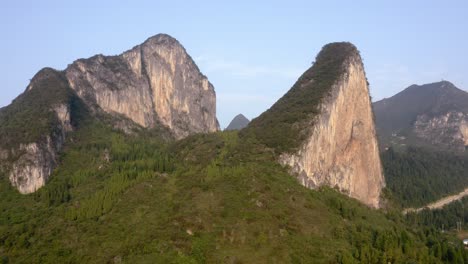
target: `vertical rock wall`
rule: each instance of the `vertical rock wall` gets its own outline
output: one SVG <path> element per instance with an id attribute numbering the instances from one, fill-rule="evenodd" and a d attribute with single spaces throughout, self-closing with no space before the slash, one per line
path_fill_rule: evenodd
<path id="1" fill-rule="evenodd" d="M 62 91 L 72 88 L 90 110 L 101 109 L 110 114 L 121 115 L 146 128 L 152 128 L 158 125 L 162 125 L 168 128 L 177 139 L 182 138 L 194 133 L 205 133 L 220 130 L 216 117 L 216 100 L 214 88 L 200 71 L 191 58 L 177 40 L 167 35 L 161 34 L 150 38 L 142 44 L 118 56 L 107 56 L 97 55 L 88 59 L 77 60 L 62 73 L 51 69 L 42 71 L 28 87 L 25 94 L 59 84 Z M 36 142 L 26 141 L 10 150 L 0 150 L 0 160 L 5 160 L 10 157 L 15 160 L 8 166 L 10 182 L 22 193 L 31 193 L 43 186 L 57 164 L 59 152 L 62 148 L 67 132 L 72 131 L 69 104 L 50 104 L 47 110 L 55 112 L 56 124 Z M 42 96 L 56 96 L 53 94 L 41 94 Z"/>
<path id="2" fill-rule="evenodd" d="M 194 133 L 214 132 L 220 129 L 216 117 L 216 98 L 214 88 L 208 80 L 200 71 L 191 58 L 177 40 L 167 35 L 162 34 L 153 37 L 119 56 L 107 57 L 99 55 L 86 60 L 79 60 L 74 63 L 65 71 L 71 86 L 85 101 L 96 104 L 107 112 L 121 114 L 132 120 L 141 126 L 151 128 L 157 123 L 163 124 L 173 132 L 176 138 L 182 138 Z"/>
<path id="3" fill-rule="evenodd" d="M 381 190 L 385 184 L 379 154 L 368 86 L 360 56 L 356 55 L 348 60 L 346 73 L 333 86 L 331 92 L 322 102 L 320 109 L 320 114 L 316 116 L 310 129 L 309 137 L 305 140 L 297 152 L 290 154 L 282 154 L 280 158 L 281 163 L 290 166 L 303 185 L 312 188 L 324 185 L 338 188 L 343 192 L 355 198 L 372 207 L 379 207 Z"/>

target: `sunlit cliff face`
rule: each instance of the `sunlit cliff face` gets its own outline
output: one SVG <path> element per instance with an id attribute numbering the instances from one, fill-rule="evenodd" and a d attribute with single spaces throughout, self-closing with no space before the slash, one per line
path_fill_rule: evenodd
<path id="1" fill-rule="evenodd" d="M 296 153 L 281 155 L 280 162 L 289 165 L 303 185 L 312 188 L 324 185 L 335 187 L 352 197 L 357 199 L 371 207 L 379 207 L 381 191 L 385 185 L 379 153 L 367 81 L 360 57 L 358 56 L 351 58 L 345 74 L 335 83 L 329 96 L 325 98 L 320 107 L 320 114 L 316 116 L 307 138 Z"/>

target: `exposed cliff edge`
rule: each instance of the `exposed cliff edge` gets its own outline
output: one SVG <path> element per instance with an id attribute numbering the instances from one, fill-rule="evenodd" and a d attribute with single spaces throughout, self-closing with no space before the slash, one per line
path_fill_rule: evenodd
<path id="1" fill-rule="evenodd" d="M 304 186 L 313 188 L 324 185 L 335 187 L 352 197 L 372 207 L 379 207 L 381 191 L 385 185 L 379 153 L 368 86 L 361 58 L 356 48 L 351 43 L 333 43 L 325 46 L 319 54 L 313 66 L 302 75 L 290 91 L 266 112 L 256 119 L 252 121 L 245 133 L 254 133 L 259 140 L 272 147 L 274 142 L 280 142 L 279 160 L 283 164 L 288 165 Z M 281 137 L 295 137 L 284 140 Z M 259 129 L 262 125 L 266 129 Z M 296 112 L 300 114 L 298 119 Z"/>
<path id="2" fill-rule="evenodd" d="M 127 123 L 134 123 L 144 128 L 162 128 L 171 132 L 174 138 L 179 139 L 195 133 L 205 133 L 220 130 L 216 115 L 216 98 L 213 86 L 200 71 L 186 51 L 176 39 L 164 34 L 159 34 L 119 56 L 109 56 L 97 55 L 88 59 L 77 60 L 63 71 L 57 71 L 46 67 L 37 73 L 24 92 L 7 107 L 0 109 L 0 167 L 9 177 L 11 183 L 22 193 L 31 193 L 43 186 L 58 163 L 58 157 L 68 133 L 74 130 L 74 116 L 83 111 L 95 116 L 105 113 L 115 117 L 113 127 L 121 127 L 125 132 L 128 128 Z"/>
<path id="3" fill-rule="evenodd" d="M 408 145 L 430 147 L 458 152 L 464 152 L 468 144 L 468 93 L 455 87 L 456 86 L 447 81 L 438 82 L 422 85 L 412 85 L 401 92 L 389 98 L 384 99 L 374 103 L 377 129 L 381 144 L 386 147 L 393 146 L 404 146 Z"/>
<path id="4" fill-rule="evenodd" d="M 182 138 L 194 133 L 214 132 L 220 129 L 216 116 L 216 98 L 213 86 L 201 72 L 183 47 L 176 39 L 164 34 L 160 34 L 150 38 L 143 43 L 118 56 L 106 56 L 98 55 L 88 59 L 77 60 L 67 68 L 66 74 L 71 86 L 83 100 L 90 105 L 96 104 L 106 112 L 121 114 L 142 126 L 148 128 L 154 127 L 158 122 L 169 128 L 174 134 L 176 138 Z"/>

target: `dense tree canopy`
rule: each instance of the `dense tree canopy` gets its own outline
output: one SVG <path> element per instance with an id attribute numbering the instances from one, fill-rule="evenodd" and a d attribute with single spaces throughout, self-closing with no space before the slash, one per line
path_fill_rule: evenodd
<path id="1" fill-rule="evenodd" d="M 457 193 L 463 190 L 468 184 L 468 157 L 447 152 L 441 152 L 433 151 L 422 148 L 409 147 L 403 150 L 397 151 L 391 148 L 381 154 L 387 186 L 392 193 L 394 199 L 400 204 L 405 207 L 419 207 L 435 201 L 447 195 Z"/>

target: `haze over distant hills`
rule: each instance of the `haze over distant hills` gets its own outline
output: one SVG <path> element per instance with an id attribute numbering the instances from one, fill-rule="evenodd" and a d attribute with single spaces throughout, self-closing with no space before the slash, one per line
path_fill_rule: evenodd
<path id="1" fill-rule="evenodd" d="M 458 88 L 448 81 L 442 81 L 433 83 L 421 85 L 412 85 L 401 92 L 391 97 L 378 101 L 373 104 L 375 113 L 377 130 L 380 141 L 385 146 L 398 146 L 413 145 L 434 147 L 459 151 L 464 151 L 466 145 L 468 145 L 468 93 Z"/>
<path id="2" fill-rule="evenodd" d="M 243 114 L 238 114 L 238 115 L 234 117 L 234 118 L 229 124 L 226 128 L 225 130 L 240 130 L 244 128 L 249 124 L 250 120 L 246 118 Z"/>

